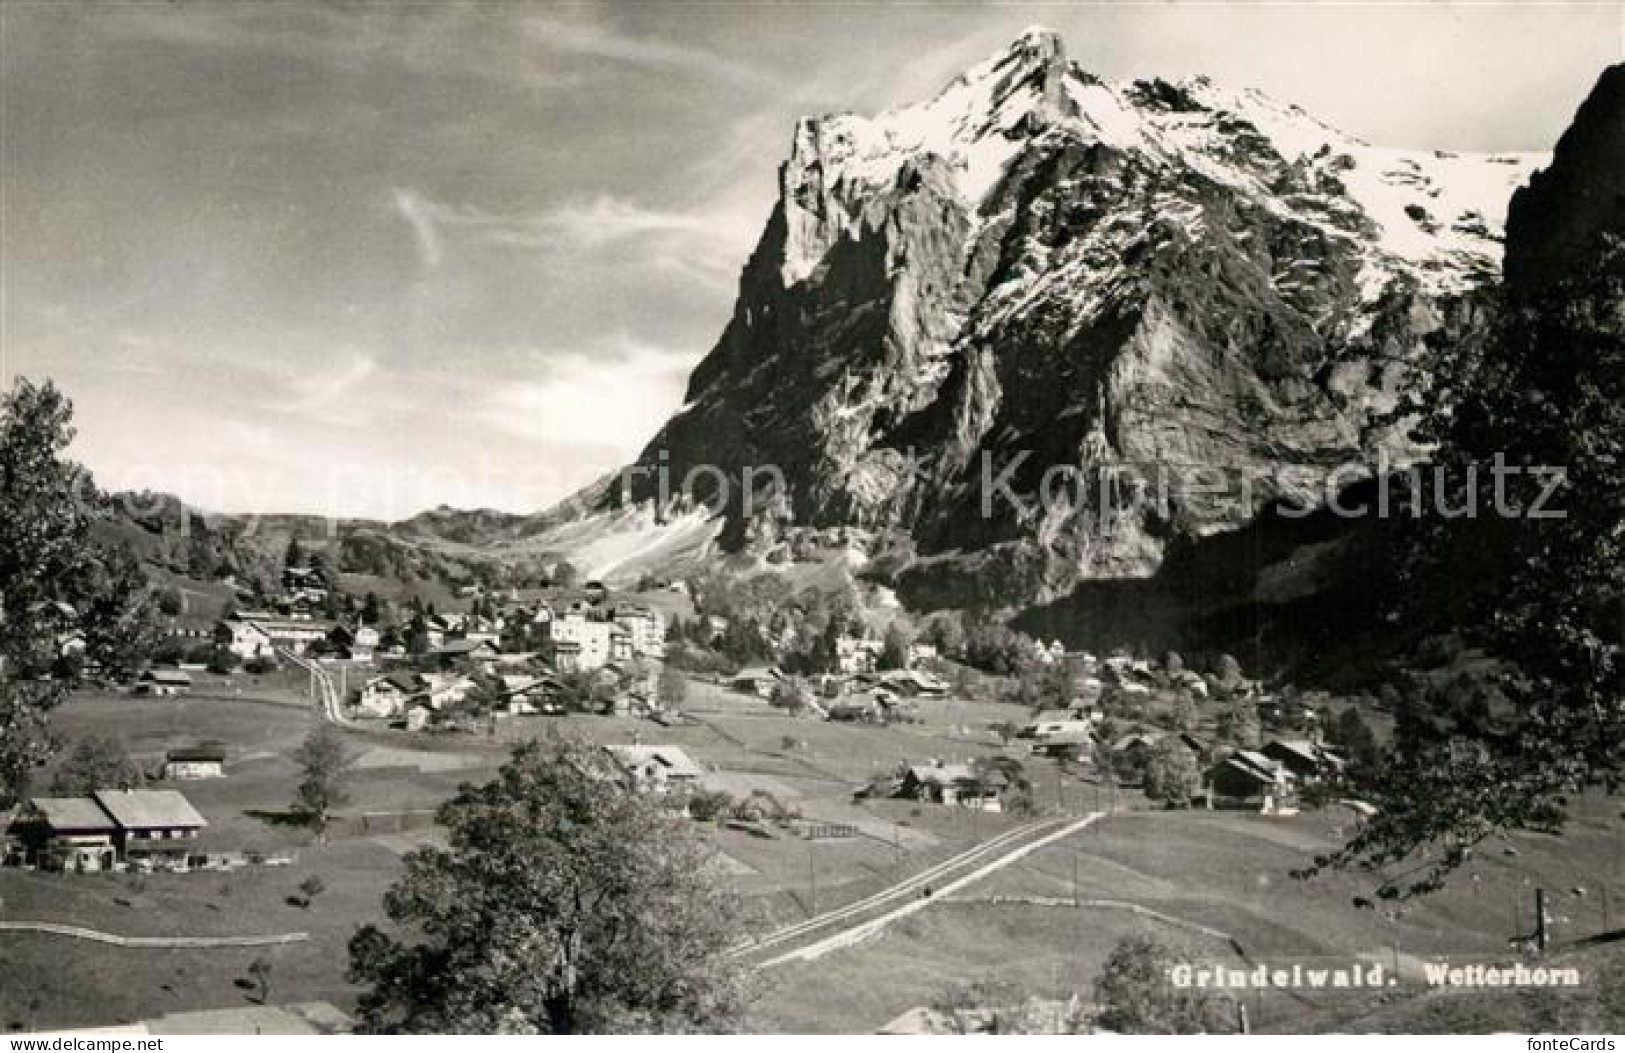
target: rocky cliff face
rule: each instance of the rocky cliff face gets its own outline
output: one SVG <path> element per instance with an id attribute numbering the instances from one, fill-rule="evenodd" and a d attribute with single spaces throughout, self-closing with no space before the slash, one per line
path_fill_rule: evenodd
<path id="1" fill-rule="evenodd" d="M 1507 223 L 1506 284 L 1517 295 L 1534 293 L 1553 282 L 1569 276 L 1599 254 L 1599 240 L 1605 233 L 1620 237 L 1625 231 L 1625 63 L 1607 69 L 1556 146 L 1550 168 L 1535 174 L 1512 198 Z"/>
<path id="2" fill-rule="evenodd" d="M 729 508 L 728 543 L 768 549 L 813 531 L 878 548 L 887 537 L 909 555 L 914 583 L 944 602 L 967 599 L 970 585 L 1008 602 L 1057 595 L 1083 579 L 1150 575 L 1172 541 L 1239 527 L 1275 499 L 1322 500 L 1324 470 L 1343 462 L 1418 456 L 1389 417 L 1423 341 L 1454 336 L 1476 324 L 1478 290 L 1498 273 L 1503 206 L 1538 158 L 1466 156 L 1375 148 L 1255 92 L 1226 90 L 1206 80 L 1105 83 L 1068 60 L 1057 35 L 1032 30 L 924 103 L 869 117 L 842 115 L 801 120 L 780 175 L 780 198 L 742 275 L 736 308 L 716 346 L 692 374 L 687 405 L 651 442 L 638 463 L 651 474 L 609 503 L 657 499 L 653 470 L 664 466 L 675 480 L 704 464 L 737 478 L 750 467 L 774 466 L 786 482 L 773 501 Z M 1053 484 L 1054 501 L 1038 501 L 1046 473 Z"/>

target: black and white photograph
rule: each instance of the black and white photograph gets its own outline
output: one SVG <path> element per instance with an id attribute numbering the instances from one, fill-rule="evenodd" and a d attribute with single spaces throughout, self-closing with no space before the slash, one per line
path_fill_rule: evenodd
<path id="1" fill-rule="evenodd" d="M 1126 1049 L 1125 1036 L 1497 1036 L 1511 1050 L 1615 1051 L 1625 1030 L 1625 0 L 1183 0 L 1025 3 L 856 0 L 0 0 L 0 1042 L 8 1050 L 203 1051 L 220 1036 L 637 1036 L 640 1047 L 720 1035 L 1069 1036 Z"/>

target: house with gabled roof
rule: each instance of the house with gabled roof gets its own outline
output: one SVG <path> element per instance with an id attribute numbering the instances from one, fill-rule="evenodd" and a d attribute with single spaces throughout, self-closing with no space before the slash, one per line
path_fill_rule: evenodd
<path id="1" fill-rule="evenodd" d="M 879 675 L 878 682 L 888 690 L 904 697 L 922 697 L 933 698 L 945 696 L 948 691 L 948 684 L 935 674 L 923 669 L 910 669 L 908 670 L 890 670 Z"/>
<path id="2" fill-rule="evenodd" d="M 426 686 L 425 691 L 427 704 L 434 710 L 463 702 L 478 685 L 474 678 L 458 673 L 434 673 L 425 677 Z"/>
<path id="3" fill-rule="evenodd" d="M 127 790 L 100 790 L 87 797 L 35 798 L 19 813 L 21 836 L 32 857 L 43 868 L 82 872 L 114 870 L 120 862 L 145 865 L 184 866 L 207 822 L 178 790 L 131 789 Z"/>
<path id="4" fill-rule="evenodd" d="M 270 635 L 255 620 L 238 617 L 218 622 L 215 632 L 215 640 L 245 661 L 273 655 L 276 646 Z"/>
<path id="5" fill-rule="evenodd" d="M 628 787 L 635 792 L 663 794 L 678 791 L 692 790 L 697 787 L 706 770 L 680 747 L 667 745 L 611 745 L 603 747 Z"/>
<path id="6" fill-rule="evenodd" d="M 979 772 L 969 764 L 934 761 L 926 764 L 912 765 L 907 768 L 898 787 L 897 795 L 903 798 L 989 811 L 1001 811 L 1000 793 L 1007 786 L 1004 776 L 996 770 Z"/>
<path id="7" fill-rule="evenodd" d="M 563 708 L 555 699 L 562 685 L 558 678 L 548 674 L 536 675 L 501 675 L 502 699 L 509 714 L 517 716 L 561 712 Z"/>
<path id="8" fill-rule="evenodd" d="M 374 627 L 362 622 L 351 624 L 338 623 L 329 634 L 325 642 L 330 656 L 362 664 L 371 664 L 381 640 L 381 633 Z"/>
<path id="9" fill-rule="evenodd" d="M 13 830 L 30 858 L 43 869 L 81 872 L 114 871 L 119 856 L 117 844 L 118 830 L 116 822 L 92 797 L 40 797 L 29 801 L 18 813 Z"/>
<path id="10" fill-rule="evenodd" d="M 743 668 L 729 680 L 729 686 L 736 691 L 757 696 L 764 699 L 771 698 L 774 690 L 783 678 L 783 674 L 776 668 L 762 667 Z"/>
<path id="11" fill-rule="evenodd" d="M 209 744 L 196 746 L 174 748 L 167 752 L 162 774 L 164 781 L 183 781 L 225 777 L 224 765 L 227 753 L 223 746 Z"/>
<path id="12" fill-rule="evenodd" d="M 137 693 L 158 696 L 171 696 L 189 693 L 193 685 L 193 681 L 189 673 L 178 668 L 154 667 L 142 673 L 138 679 L 136 687 Z"/>
<path id="13" fill-rule="evenodd" d="M 1301 783 L 1310 783 L 1341 770 L 1343 766 L 1342 758 L 1320 744 L 1307 739 L 1278 739 L 1270 740 L 1259 752 L 1282 765 Z"/>
<path id="14" fill-rule="evenodd" d="M 419 674 L 406 670 L 398 670 L 387 674 L 369 679 L 362 687 L 358 695 L 356 708 L 359 715 L 386 719 L 401 715 L 411 700 L 427 696 L 427 683 Z"/>
<path id="15" fill-rule="evenodd" d="M 268 656 L 278 649 L 302 655 L 313 645 L 325 641 L 335 627 L 335 622 L 304 616 L 286 616 L 256 611 L 240 611 L 225 621 L 217 632 L 224 638 L 224 634 L 230 633 L 228 647 L 245 659 Z"/>
<path id="16" fill-rule="evenodd" d="M 1289 770 L 1283 765 L 1258 751 L 1250 750 L 1236 750 L 1218 761 L 1208 772 L 1212 798 L 1243 802 L 1257 801 L 1265 810 L 1269 810 L 1280 800 L 1291 792 L 1295 781 Z"/>
<path id="17" fill-rule="evenodd" d="M 490 640 L 486 639 L 454 638 L 447 641 L 431 653 L 435 656 L 445 658 L 467 658 L 475 660 L 494 660 L 500 653 L 498 646 Z"/>
<path id="18" fill-rule="evenodd" d="M 1071 710 L 1057 709 L 1041 710 L 1019 731 L 1017 737 L 1041 743 L 1063 738 L 1073 744 L 1093 742 L 1093 725 L 1090 720 L 1077 718 Z"/>
<path id="19" fill-rule="evenodd" d="M 825 719 L 834 722 L 861 723 L 878 723 L 884 721 L 884 710 L 873 697 L 852 696 L 834 701 L 827 705 L 825 711 Z"/>
<path id="20" fill-rule="evenodd" d="M 208 824 L 182 793 L 174 790 L 131 790 L 98 790 L 93 796 L 118 825 L 121 852 L 127 861 L 146 861 L 183 864 L 192 847 L 187 842 L 194 841 Z"/>

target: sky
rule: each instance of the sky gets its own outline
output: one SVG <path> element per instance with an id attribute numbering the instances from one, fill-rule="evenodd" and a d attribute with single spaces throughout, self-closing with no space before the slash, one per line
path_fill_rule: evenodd
<path id="1" fill-rule="evenodd" d="M 19 375 L 52 378 L 76 403 L 76 454 L 106 487 L 172 491 L 213 512 L 281 511 L 396 519 L 435 505 L 539 511 L 635 455 L 682 400 L 687 375 L 729 318 L 738 274 L 766 219 L 796 117 L 806 114 L 873 111 L 923 98 L 1034 23 L 1061 31 L 1072 59 L 1107 79 L 1206 74 L 1227 85 L 1258 87 L 1374 144 L 1468 151 L 1549 150 L 1603 67 L 1625 57 L 1625 3 L 1213 4 L 524 3 L 4 2 L 0 7 L 0 385 Z"/>

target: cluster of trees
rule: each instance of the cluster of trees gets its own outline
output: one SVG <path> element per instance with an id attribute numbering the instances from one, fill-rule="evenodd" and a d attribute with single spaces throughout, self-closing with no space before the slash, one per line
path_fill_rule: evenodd
<path id="1" fill-rule="evenodd" d="M 1380 761 L 1381 750 L 1372 727 L 1358 706 L 1351 706 L 1342 710 L 1324 729 L 1327 742 L 1339 748 L 1348 761 L 1352 771 L 1361 773 Z"/>
<path id="2" fill-rule="evenodd" d="M 755 790 L 742 798 L 737 798 L 725 791 L 701 790 L 690 795 L 686 803 L 687 814 L 696 821 L 707 822 L 725 819 L 746 823 L 769 822 L 782 827 L 802 818 L 801 810 L 793 805 L 788 805 L 773 795 L 763 790 Z"/>
<path id="3" fill-rule="evenodd" d="M 992 674 L 1021 677 L 1045 666 L 1039 655 L 1040 645 L 1031 637 L 996 621 L 978 620 L 962 627 L 963 641 L 960 653 L 967 664 Z M 951 623 L 945 616 L 933 624 L 944 626 Z M 938 630 L 939 635 L 948 631 Z"/>
<path id="4" fill-rule="evenodd" d="M 1262 720 L 1255 700 L 1244 697 L 1234 697 L 1228 701 L 1220 703 L 1214 717 L 1215 734 L 1221 740 L 1243 748 L 1255 748 L 1260 744 L 1262 733 Z"/>
<path id="5" fill-rule="evenodd" d="M 814 676 L 839 672 L 838 644 L 844 637 L 864 637 L 868 633 L 860 600 L 852 582 L 795 590 L 781 575 L 765 573 L 742 579 L 713 573 L 690 583 L 697 613 L 690 619 L 674 618 L 667 627 L 667 660 L 694 673 L 726 673 L 748 665 L 770 663 L 797 675 Z M 937 611 L 913 625 L 900 616 L 891 620 L 883 634 L 875 665 L 882 670 L 908 668 L 914 643 L 930 643 L 941 657 L 964 664 L 938 667 L 961 681 L 954 686 L 964 694 L 980 693 L 980 683 L 965 665 L 992 675 L 1037 678 L 1045 668 L 1039 643 L 1027 635 L 989 618 L 967 618 L 958 611 Z"/>
<path id="6" fill-rule="evenodd" d="M 146 773 L 132 760 L 122 742 L 109 737 L 91 736 L 76 741 L 71 749 L 58 762 L 49 785 L 52 796 L 84 796 L 99 790 L 140 788 L 146 781 Z"/>
<path id="7" fill-rule="evenodd" d="M 782 679 L 773 687 L 769 700 L 770 705 L 784 710 L 792 715 L 799 715 L 811 707 L 814 700 L 813 692 L 805 680 L 798 676 L 791 675 Z"/>
<path id="8" fill-rule="evenodd" d="M 1016 982 L 998 975 L 949 986 L 931 1005 L 958 1034 L 1081 1034 L 1098 1027 L 1112 1033 L 1139 1035 L 1223 1034 L 1237 1032 L 1242 1017 L 1236 999 L 1221 990 L 1176 986 L 1170 978 L 1174 969 L 1203 959 L 1189 948 L 1153 936 L 1137 935 L 1123 938 L 1113 949 L 1095 982 L 1092 1002 L 1099 1010 L 1089 1014 L 1085 1000 L 1073 998 L 1061 1004 L 1044 1004 Z"/>
<path id="9" fill-rule="evenodd" d="M 811 675 L 834 672 L 838 667 L 838 641 L 844 636 L 862 633 L 861 605 L 849 582 L 842 589 L 808 588 L 797 592 L 779 574 L 765 573 L 742 579 L 712 573 L 691 583 L 697 614 L 691 619 L 674 618 L 668 627 L 667 661 L 698 672 L 722 672 L 757 663 L 773 663 L 792 673 Z M 712 618 L 720 619 L 722 629 L 713 628 Z"/>
<path id="10" fill-rule="evenodd" d="M 149 652 L 151 661 L 158 664 L 177 665 L 191 663 L 205 666 L 209 671 L 219 674 L 229 673 L 241 664 L 241 657 L 219 642 L 209 641 L 189 641 L 176 637 L 167 637 L 158 641 Z"/>
<path id="11" fill-rule="evenodd" d="M 1186 807 L 1201 785 L 1202 775 L 1198 757 L 1192 750 L 1175 736 L 1165 736 L 1152 746 L 1147 757 L 1143 777 L 1143 789 L 1148 798 L 1161 801 L 1172 807 Z"/>
<path id="12" fill-rule="evenodd" d="M 1031 996 L 1016 982 L 998 975 L 989 975 L 966 982 L 951 983 L 929 1006 L 944 1019 L 953 1034 L 999 1034 L 1012 1035 L 1053 1033 L 1078 1033 L 1087 1023 L 1072 1005 L 1059 1013 Z"/>
<path id="13" fill-rule="evenodd" d="M 243 520 L 197 512 L 172 495 L 142 491 L 107 494 L 100 502 L 100 514 L 139 526 L 143 534 L 142 557 L 153 564 L 197 580 L 235 578 L 239 584 L 262 590 L 275 581 L 278 568 L 274 555 L 262 552 L 246 540 L 247 527 Z M 165 611 L 172 616 L 181 611 Z"/>

